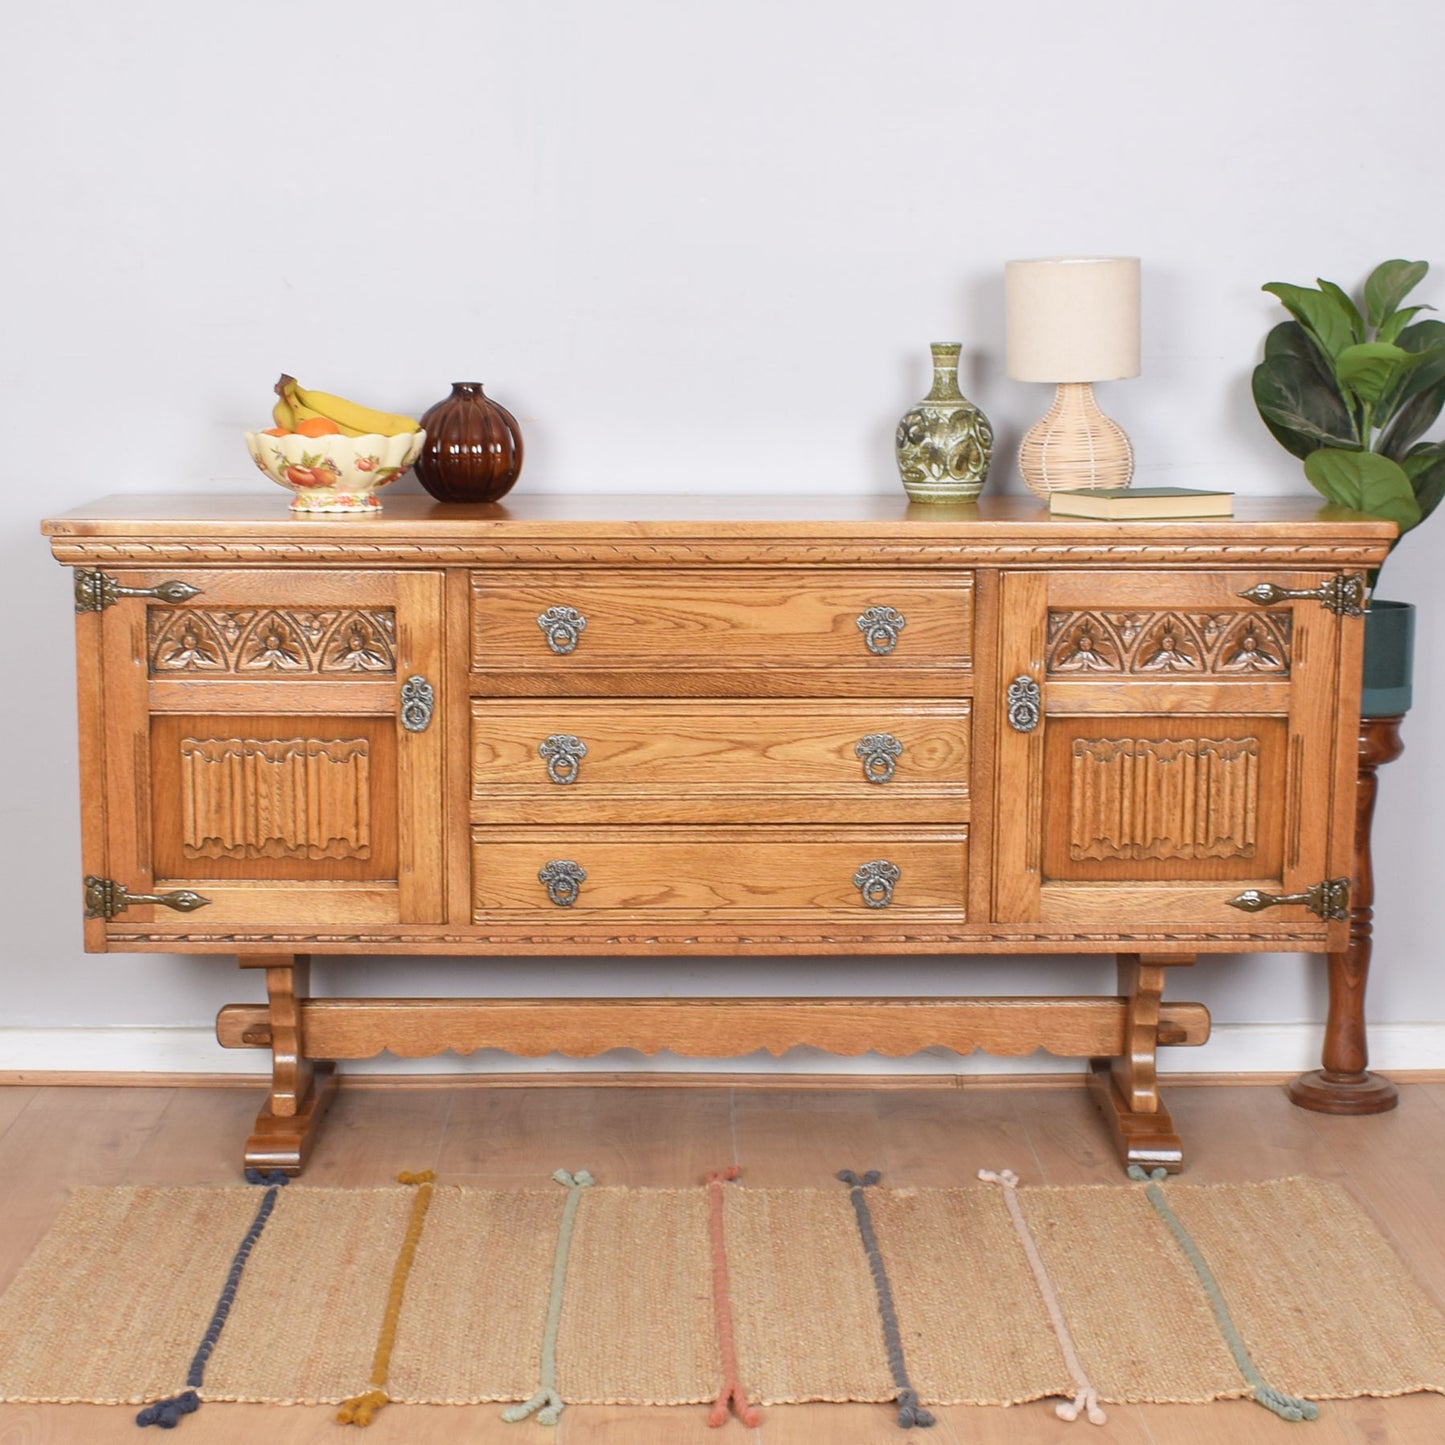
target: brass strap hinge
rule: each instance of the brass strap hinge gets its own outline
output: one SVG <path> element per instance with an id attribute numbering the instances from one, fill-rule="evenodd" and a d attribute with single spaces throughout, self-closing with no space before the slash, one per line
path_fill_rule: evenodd
<path id="1" fill-rule="evenodd" d="M 200 594 L 200 589 L 178 580 L 170 580 L 149 588 L 132 588 L 121 585 L 116 579 L 96 570 L 77 568 L 74 577 L 76 613 L 100 612 L 124 598 L 139 597 L 151 598 L 170 603 L 180 603 Z"/>
<path id="2" fill-rule="evenodd" d="M 1272 583 L 1262 582 L 1236 595 L 1265 608 L 1285 600 L 1318 600 L 1324 608 L 1341 616 L 1363 616 L 1366 591 L 1365 578 L 1361 573 L 1349 573 L 1329 578 L 1316 589 L 1287 589 Z"/>
<path id="3" fill-rule="evenodd" d="M 187 913 L 208 905 L 212 900 L 190 890 L 183 889 L 164 894 L 144 894 L 132 893 L 123 885 L 112 880 L 91 875 L 85 879 L 85 917 L 111 919 L 132 905 L 159 905 Z"/>
<path id="4" fill-rule="evenodd" d="M 1298 894 L 1270 894 L 1258 889 L 1248 889 L 1226 902 L 1230 906 L 1253 913 L 1272 907 L 1286 905 L 1301 905 L 1325 921 L 1341 921 L 1349 918 L 1350 879 L 1342 877 L 1322 881 Z"/>

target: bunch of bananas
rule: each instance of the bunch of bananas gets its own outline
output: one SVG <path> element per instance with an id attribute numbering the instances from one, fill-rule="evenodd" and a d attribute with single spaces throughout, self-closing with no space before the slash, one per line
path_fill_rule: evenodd
<path id="1" fill-rule="evenodd" d="M 419 431 L 419 422 L 404 416 L 377 411 L 332 394 L 302 388 L 293 376 L 283 374 L 274 388 L 278 398 L 272 413 L 277 433 L 297 432 L 304 435 L 339 434 L 347 436 L 375 435 L 390 436 Z"/>

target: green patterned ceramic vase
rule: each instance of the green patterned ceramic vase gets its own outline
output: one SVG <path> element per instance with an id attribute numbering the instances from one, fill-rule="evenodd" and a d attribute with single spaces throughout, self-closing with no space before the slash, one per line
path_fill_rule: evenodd
<path id="1" fill-rule="evenodd" d="M 983 488 L 991 457 L 994 432 L 982 411 L 962 395 L 958 383 L 959 344 L 934 343 L 931 347 L 934 372 L 932 390 L 900 420 L 896 436 L 897 461 L 904 489 L 912 502 L 957 503 L 974 501 Z"/>

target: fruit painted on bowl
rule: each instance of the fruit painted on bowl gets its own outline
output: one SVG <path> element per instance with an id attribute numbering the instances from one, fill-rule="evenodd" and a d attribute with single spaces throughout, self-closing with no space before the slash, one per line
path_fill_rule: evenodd
<path id="1" fill-rule="evenodd" d="M 369 434 L 354 436 L 327 434 L 312 437 L 298 433 L 278 435 L 271 431 L 245 433 L 246 445 L 258 468 L 279 485 L 295 493 L 290 510 L 297 512 L 353 513 L 378 512 L 382 505 L 377 493 L 400 477 L 413 463 L 426 437 L 422 430 L 393 435 Z"/>

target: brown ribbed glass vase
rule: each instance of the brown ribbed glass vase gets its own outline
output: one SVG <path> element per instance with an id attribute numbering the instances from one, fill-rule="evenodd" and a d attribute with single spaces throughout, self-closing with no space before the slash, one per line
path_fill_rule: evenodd
<path id="1" fill-rule="evenodd" d="M 514 417 L 503 407 L 484 395 L 482 383 L 454 383 L 450 395 L 430 408 L 420 420 L 427 437 L 414 466 L 419 481 L 429 494 L 443 502 L 484 503 L 497 501 L 511 489 L 520 474 L 523 458 L 523 438 Z"/>

